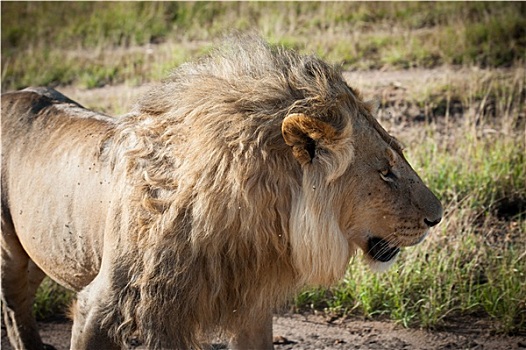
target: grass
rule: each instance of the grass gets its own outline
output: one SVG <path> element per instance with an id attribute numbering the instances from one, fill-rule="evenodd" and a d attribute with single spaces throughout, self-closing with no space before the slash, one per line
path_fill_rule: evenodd
<path id="1" fill-rule="evenodd" d="M 110 114 L 123 114 L 134 95 L 102 97 L 95 88 L 110 85 L 136 86 L 159 80 L 181 63 L 207 52 L 216 38 L 233 29 L 246 30 L 255 29 L 272 42 L 307 52 L 313 52 L 352 71 L 375 69 L 390 70 L 452 66 L 470 74 L 452 74 L 436 81 L 408 87 L 392 99 L 382 98 L 381 121 L 407 145 L 407 158 L 444 203 L 446 214 L 444 220 L 420 246 L 404 250 L 394 267 L 384 274 L 373 274 L 364 266 L 359 257 L 355 258 L 342 282 L 333 288 L 306 290 L 295 298 L 294 308 L 323 310 L 341 315 L 362 315 L 368 317 L 388 317 L 407 326 L 440 327 L 454 317 L 467 316 L 490 320 L 496 332 L 526 332 L 526 131 L 525 126 L 526 74 L 523 66 L 526 60 L 526 3 L 516 2 L 493 3 L 481 2 L 380 2 L 277 2 L 75 2 L 71 3 L 29 2 L 2 2 L 2 92 L 32 85 L 59 85 L 92 90 L 95 94 L 90 105 Z M 62 311 L 72 295 L 47 280 L 37 294 L 36 313 L 41 319 Z M 393 110 L 401 117 L 396 120 L 387 118 L 385 110 Z M 413 121 L 404 106 L 418 111 Z"/>
<path id="2" fill-rule="evenodd" d="M 519 2 L 493 4 L 476 2 L 470 3 L 402 3 L 322 2 L 305 3 L 295 2 L 97 2 L 55 3 L 41 2 L 6 2 L 2 6 L 2 91 L 17 89 L 33 84 L 45 85 L 76 84 L 90 88 L 110 84 L 138 84 L 158 78 L 159 74 L 203 52 L 190 43 L 206 42 L 205 48 L 218 37 L 232 30 L 257 30 L 272 42 L 299 49 L 306 52 L 314 52 L 331 61 L 343 64 L 346 69 L 359 70 L 375 68 L 394 69 L 417 67 L 432 67 L 447 64 L 487 67 L 502 67 L 520 64 L 526 62 L 526 4 Z M 132 49 L 130 53 L 123 49 L 139 47 L 143 50 Z"/>
<path id="3" fill-rule="evenodd" d="M 356 259 L 351 265 L 345 279 L 337 286 L 327 290 L 306 291 L 296 299 L 296 307 L 323 310 L 340 315 L 361 315 L 371 318 L 384 315 L 406 326 L 418 326 L 430 328 L 439 328 L 450 319 L 463 315 L 470 315 L 480 319 L 488 318 L 493 322 L 492 331 L 513 333 L 524 331 L 526 320 L 525 304 L 526 300 L 526 270 L 524 260 L 524 246 L 496 247 L 489 243 L 485 235 L 473 228 L 475 219 L 471 210 L 462 207 L 461 212 L 464 217 L 458 218 L 452 223 L 445 223 L 440 231 L 416 248 L 406 250 L 392 269 L 381 275 L 371 274 L 360 260 Z M 524 226 L 512 228 L 524 232 Z"/>
<path id="4" fill-rule="evenodd" d="M 38 290 L 35 298 L 34 307 L 34 312 L 37 319 L 41 320 L 56 319 L 65 317 L 69 306 L 74 295 L 74 293 L 65 289 L 48 278 L 45 278 Z"/>

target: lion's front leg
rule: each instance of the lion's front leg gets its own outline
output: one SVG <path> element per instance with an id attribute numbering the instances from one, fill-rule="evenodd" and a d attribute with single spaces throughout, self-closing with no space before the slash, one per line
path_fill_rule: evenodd
<path id="1" fill-rule="evenodd" d="M 104 288 L 99 288 L 102 284 L 97 282 L 97 277 L 91 284 L 78 294 L 77 301 L 72 305 L 71 312 L 74 321 L 72 330 L 71 349 L 80 350 L 100 349 L 115 350 L 122 348 L 109 337 L 108 330 L 102 328 L 102 312 L 101 314 L 103 300 L 105 293 Z"/>
<path id="2" fill-rule="evenodd" d="M 243 327 L 232 331 L 233 335 L 230 340 L 230 348 L 235 350 L 254 349 L 258 350 L 273 349 L 272 322 L 272 312 L 268 312 L 256 321 L 251 321 L 247 320 Z"/>
<path id="3" fill-rule="evenodd" d="M 1 248 L 1 271 L 2 316 L 7 330 L 8 337 L 12 345 L 16 349 L 45 349 L 46 347 L 42 342 L 38 331 L 36 322 L 32 312 L 32 305 L 34 298 L 34 294 L 44 275 L 31 261 L 19 241 L 16 235 L 12 224 L 3 215 L 2 219 Z M 49 346 L 46 348 L 53 348 Z"/>
<path id="4" fill-rule="evenodd" d="M 7 331 L 8 337 L 12 345 L 16 349 L 45 349 L 39 334 L 36 323 L 32 313 L 32 306 L 33 296 L 28 294 L 29 288 L 27 280 L 27 264 L 24 264 L 19 261 L 15 267 L 12 266 L 6 267 L 5 262 L 5 258 L 3 255 L 2 278 L 2 315 Z"/>

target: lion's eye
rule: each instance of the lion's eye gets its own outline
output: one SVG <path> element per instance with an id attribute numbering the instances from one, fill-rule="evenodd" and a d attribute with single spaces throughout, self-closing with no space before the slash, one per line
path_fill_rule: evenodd
<path id="1" fill-rule="evenodd" d="M 380 176 L 382 179 L 383 180 L 387 182 L 394 182 L 396 179 L 397 178 L 395 174 L 389 169 L 385 169 L 381 171 L 380 172 Z"/>

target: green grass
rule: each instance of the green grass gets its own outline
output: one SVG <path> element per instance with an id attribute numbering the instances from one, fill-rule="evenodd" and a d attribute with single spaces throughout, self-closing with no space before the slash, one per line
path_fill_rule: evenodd
<path id="1" fill-rule="evenodd" d="M 362 315 L 370 318 L 384 316 L 397 321 L 406 326 L 418 326 L 430 328 L 440 328 L 448 319 L 461 315 L 470 315 L 479 318 L 488 318 L 493 321 L 493 331 L 510 333 L 524 331 L 526 327 L 526 270 L 523 253 L 524 247 L 491 247 L 481 234 L 471 228 L 474 222 L 465 217 L 462 226 L 455 226 L 456 233 L 452 238 L 451 224 L 447 224 L 421 245 L 403 252 L 399 260 L 388 272 L 381 274 L 372 274 L 360 259 L 355 259 L 351 265 L 346 277 L 338 286 L 325 290 L 310 290 L 300 294 L 296 300 L 296 307 L 301 308 L 321 309 L 340 315 Z"/>
<path id="2" fill-rule="evenodd" d="M 314 52 L 331 61 L 341 63 L 348 69 L 395 69 L 415 67 L 433 67 L 446 64 L 498 67 L 517 65 L 526 62 L 526 4 L 520 2 L 498 3 L 407 3 L 317 2 L 310 3 L 292 2 L 76 2 L 69 3 L 36 2 L 5 2 L 2 6 L 2 91 L 21 88 L 30 85 L 77 84 L 88 88 L 121 83 L 138 84 L 158 78 L 154 69 L 149 69 L 147 65 L 171 68 L 200 53 L 192 42 L 204 43 L 200 47 L 206 46 L 222 35 L 233 30 L 256 30 L 271 41 L 308 52 Z M 145 49 L 141 52 L 122 53 L 124 49 L 140 46 Z M 95 51 L 96 55 L 78 54 Z M 149 46 L 153 53 L 146 55 Z M 135 69 L 146 65 L 146 69 Z"/>
<path id="3" fill-rule="evenodd" d="M 63 288 L 48 278 L 45 278 L 38 290 L 35 298 L 34 307 L 34 311 L 35 315 L 38 320 L 44 320 L 56 318 L 62 318 L 67 316 L 67 310 L 74 295 L 74 293 Z"/>

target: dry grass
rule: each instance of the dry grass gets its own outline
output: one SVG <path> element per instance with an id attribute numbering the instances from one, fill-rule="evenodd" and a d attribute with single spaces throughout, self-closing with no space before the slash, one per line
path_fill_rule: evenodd
<path id="1" fill-rule="evenodd" d="M 123 83 L 136 85 L 165 76 L 166 71 L 204 52 L 217 37 L 232 30 L 256 30 L 272 42 L 308 52 L 314 52 L 326 59 L 343 64 L 348 70 L 391 69 L 453 65 L 491 67 L 511 66 L 526 62 L 526 5 L 522 3 L 500 3 L 498 7 L 487 3 L 411 3 L 313 2 L 309 3 L 291 2 L 264 3 L 256 2 L 196 2 L 125 3 L 85 2 L 81 3 L 7 2 L 2 5 L 2 91 L 33 85 L 74 84 L 89 88 Z"/>

